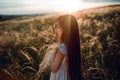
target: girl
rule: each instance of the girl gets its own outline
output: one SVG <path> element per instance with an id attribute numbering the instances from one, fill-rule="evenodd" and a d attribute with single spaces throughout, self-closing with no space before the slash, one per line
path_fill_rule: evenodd
<path id="1" fill-rule="evenodd" d="M 58 42 L 58 46 L 55 51 L 54 53 L 54 57 L 51 60 L 51 73 L 50 80 L 82 80 L 81 65 L 81 59 L 80 42 L 79 33 L 78 24 L 76 18 L 72 15 L 66 14 L 68 15 L 63 15 L 57 18 L 55 25 L 55 32 Z"/>

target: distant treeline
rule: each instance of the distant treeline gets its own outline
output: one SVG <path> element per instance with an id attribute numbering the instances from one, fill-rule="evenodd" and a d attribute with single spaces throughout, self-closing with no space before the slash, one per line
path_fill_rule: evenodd
<path id="1" fill-rule="evenodd" d="M 11 19 L 21 17 L 25 15 L 0 15 L 0 21 L 10 20 Z"/>
<path id="2" fill-rule="evenodd" d="M 32 17 L 37 16 L 42 16 L 47 14 L 51 14 L 49 13 L 42 13 L 44 14 L 40 13 L 42 14 L 31 14 L 21 15 L 23 14 L 19 15 L 1 15 L 0 13 L 0 21 L 4 21 L 9 20 L 16 18 L 24 17 L 25 15 L 25 17 L 28 16 Z"/>

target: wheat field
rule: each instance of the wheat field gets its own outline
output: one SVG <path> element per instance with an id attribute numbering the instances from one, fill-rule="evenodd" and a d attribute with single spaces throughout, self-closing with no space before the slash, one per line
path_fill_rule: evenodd
<path id="1" fill-rule="evenodd" d="M 54 35 L 54 24 L 57 17 L 63 13 L 54 13 L 56 14 L 51 14 L 28 16 L 24 16 L 11 19 L 10 20 L 0 21 L 0 80 L 49 80 L 50 74 L 50 58 L 56 39 Z M 80 33 L 81 44 L 82 58 L 82 68 L 83 76 L 85 80 L 118 80 L 120 79 L 119 74 L 120 76 L 120 5 L 114 5 L 112 6 L 108 6 L 90 9 L 83 10 L 71 13 L 77 18 L 77 20 L 79 25 Z"/>

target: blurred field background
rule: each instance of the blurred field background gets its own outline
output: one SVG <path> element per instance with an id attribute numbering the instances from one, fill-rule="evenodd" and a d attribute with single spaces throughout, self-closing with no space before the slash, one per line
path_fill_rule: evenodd
<path id="1" fill-rule="evenodd" d="M 60 15 L 62 15 L 62 13 L 56 13 L 54 14 L 30 15 L 28 16 L 15 16 L 9 17 L 11 18 L 1 15 L 0 18 L 0 80 L 49 80 L 50 72 L 50 56 L 53 49 L 52 47 L 53 47 L 56 41 L 56 39 L 54 36 L 54 23 L 56 18 Z M 85 80 L 120 80 L 120 5 L 110 5 L 112 6 L 99 7 L 97 8 L 87 9 L 71 13 L 73 15 L 77 18 L 79 25 L 81 42 L 82 58 L 82 68 L 83 76 Z"/>

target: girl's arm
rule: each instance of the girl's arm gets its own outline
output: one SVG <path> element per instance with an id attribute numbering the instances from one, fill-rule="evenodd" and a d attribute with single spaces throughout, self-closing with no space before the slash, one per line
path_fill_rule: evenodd
<path id="1" fill-rule="evenodd" d="M 59 68 L 64 57 L 64 55 L 57 49 L 55 56 L 55 58 L 53 62 L 52 64 L 51 62 L 51 70 L 53 73 L 57 72 Z"/>

